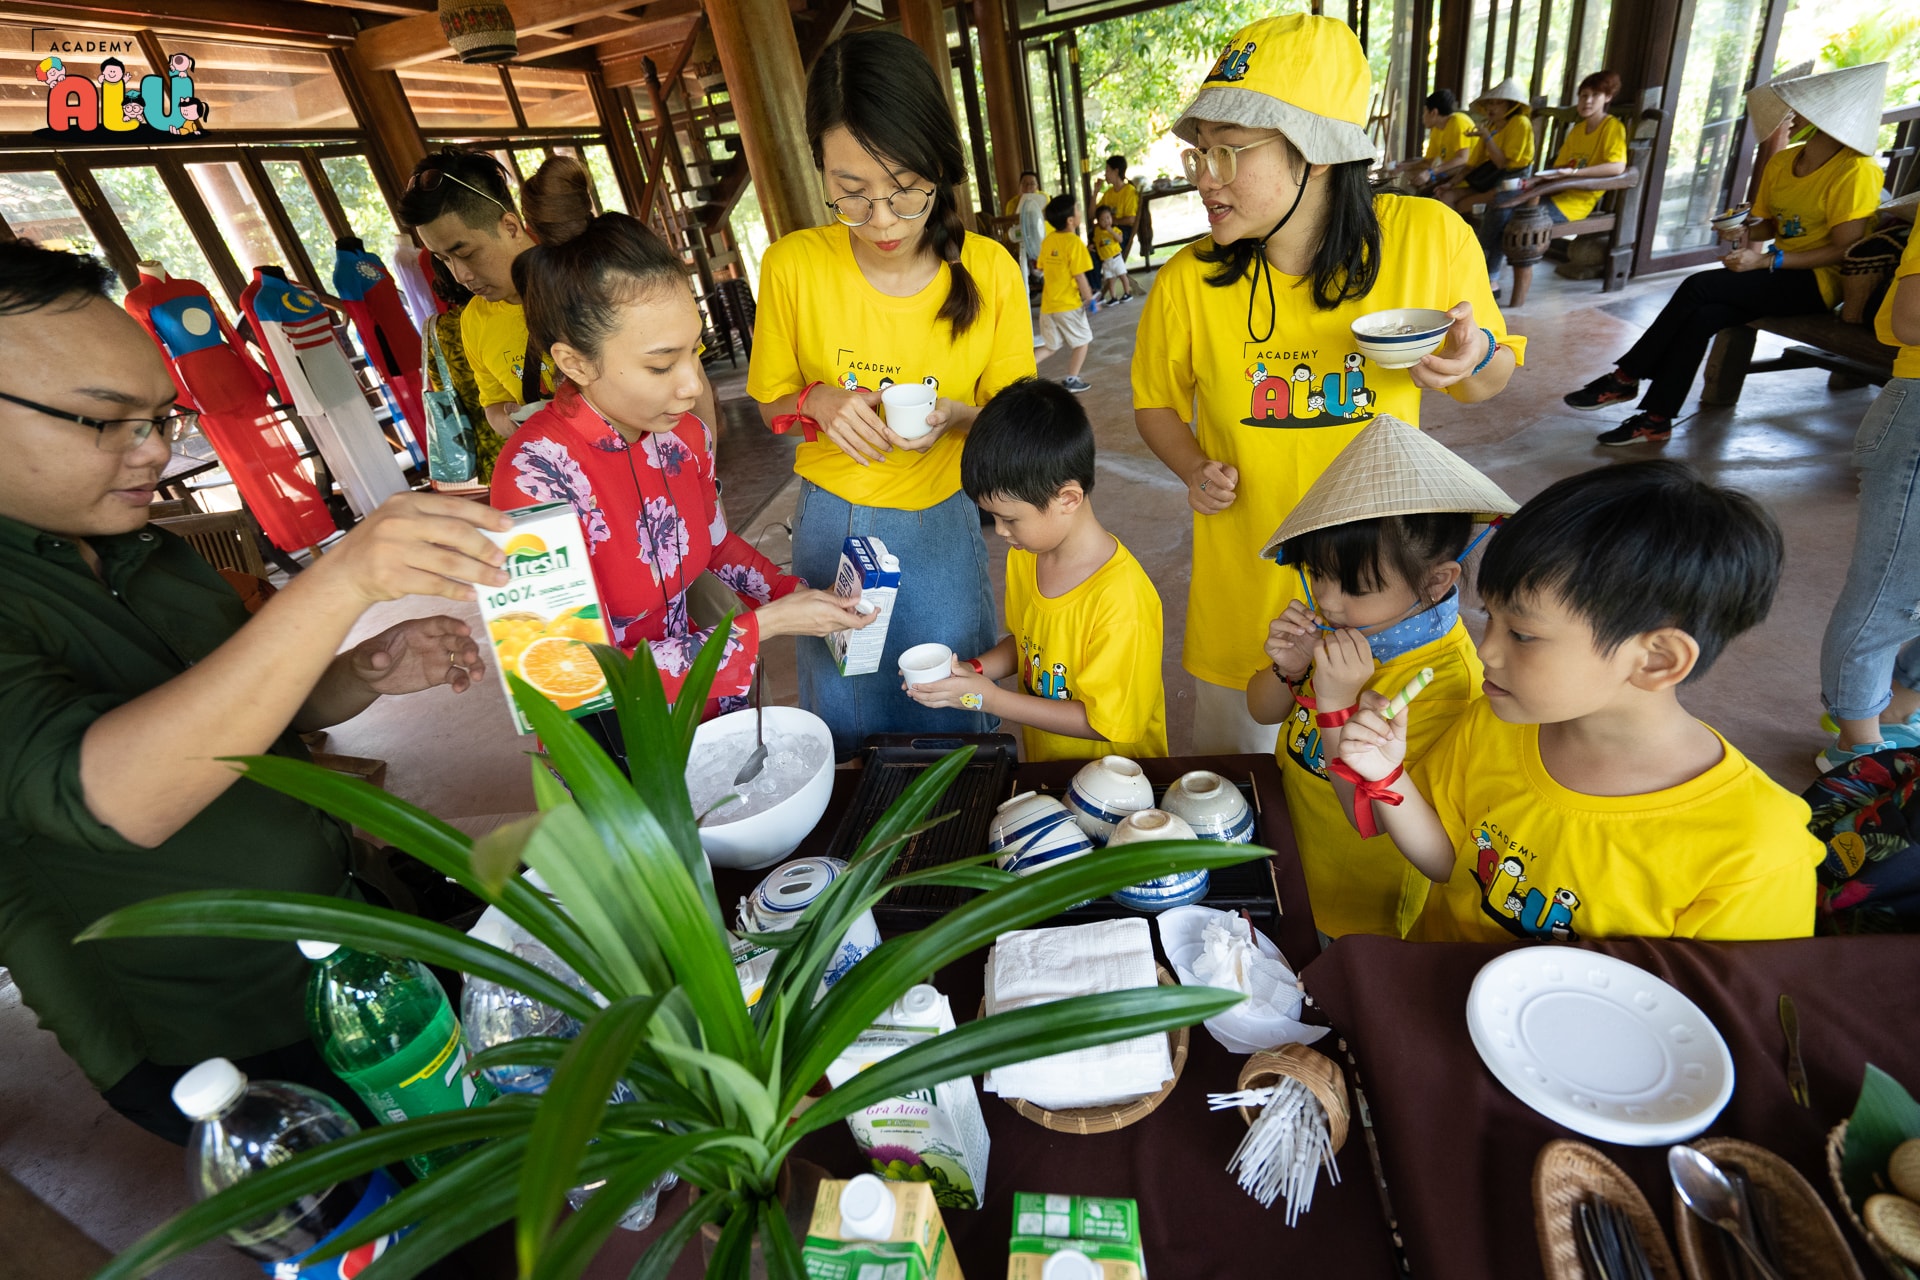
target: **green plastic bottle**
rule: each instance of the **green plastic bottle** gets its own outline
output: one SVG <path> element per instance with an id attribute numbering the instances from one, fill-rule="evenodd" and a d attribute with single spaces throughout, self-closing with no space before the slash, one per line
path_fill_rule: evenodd
<path id="1" fill-rule="evenodd" d="M 465 1072 L 466 1054 L 457 1017 L 438 979 L 420 962 L 345 949 L 333 943 L 302 941 L 298 947 L 314 964 L 307 989 L 306 1010 L 310 1031 L 329 1067 L 356 1092 L 380 1122 L 392 1122 L 489 1103 L 496 1094 L 491 1085 Z M 411 1157 L 407 1163 L 417 1176 L 426 1177 L 470 1148 L 462 1146 Z"/>

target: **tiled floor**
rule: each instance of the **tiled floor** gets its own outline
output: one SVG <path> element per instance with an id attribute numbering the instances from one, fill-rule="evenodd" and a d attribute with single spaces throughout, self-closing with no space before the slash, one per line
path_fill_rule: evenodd
<path id="1" fill-rule="evenodd" d="M 1818 745 L 1818 643 L 1851 550 L 1855 509 L 1849 441 L 1874 391 L 1828 392 L 1824 373 L 1796 371 L 1753 379 L 1739 408 L 1697 413 L 1663 450 L 1760 497 L 1783 523 L 1789 551 L 1786 579 L 1770 620 L 1735 645 L 1684 700 L 1790 788 L 1806 785 Z M 0 1165 L 109 1248 L 121 1248 L 184 1204 L 179 1153 L 107 1112 L 8 987 L 0 999 Z M 1542 271 L 1528 305 L 1508 318 L 1531 342 L 1528 363 L 1501 398 L 1472 408 L 1430 395 L 1424 424 L 1522 500 L 1559 477 L 1643 452 L 1600 449 L 1591 437 L 1624 415 L 1622 409 L 1582 415 L 1564 409 L 1559 396 L 1610 366 L 1674 286 L 1674 276 L 1639 280 L 1621 294 L 1601 295 L 1596 284 L 1564 282 Z M 1184 621 L 1190 522 L 1182 488 L 1147 451 L 1133 429 L 1127 371 L 1140 304 L 1134 303 L 1095 316 L 1085 404 L 1096 425 L 1101 452 L 1096 507 L 1158 583 L 1166 610 L 1170 731 L 1176 754 L 1192 739 L 1192 681 L 1178 667 L 1178 644 Z M 451 819 L 531 807 L 525 743 L 510 733 L 501 693 L 492 680 L 459 698 L 443 690 L 378 706 L 332 733 L 331 750 L 387 760 L 389 789 Z M 720 469 L 734 523 L 777 560 L 787 555 L 784 526 L 794 508 L 790 442 L 767 435 L 743 393 L 744 370 L 721 373 Z M 214 1249 L 168 1272 L 184 1278 L 258 1275 L 237 1256 Z M 793 642 L 771 646 L 769 699 L 793 701 Z M 363 635 L 401 618 L 438 611 L 432 602 L 412 598 L 377 610 L 364 622 Z"/>

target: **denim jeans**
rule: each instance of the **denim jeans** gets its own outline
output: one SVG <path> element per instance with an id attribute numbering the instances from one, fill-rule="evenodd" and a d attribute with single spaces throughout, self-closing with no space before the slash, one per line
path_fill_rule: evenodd
<path id="1" fill-rule="evenodd" d="M 1891 684 L 1920 690 L 1920 379 L 1896 378 L 1886 383 L 1855 435 L 1854 461 L 1861 471 L 1856 540 L 1846 580 L 1823 637 L 1821 653 L 1822 694 L 1825 704 L 1835 719 L 1871 720 L 1889 705 Z"/>
<path id="2" fill-rule="evenodd" d="M 798 641 L 799 705 L 823 718 L 833 732 L 836 751 L 843 759 L 858 750 L 868 735 L 882 733 L 975 733 L 992 731 L 994 724 L 984 713 L 924 708 L 902 692 L 897 660 L 904 649 L 927 642 L 944 643 L 963 659 L 986 653 L 998 639 L 988 560 L 976 505 L 962 492 L 927 510 L 911 511 L 854 505 L 803 479 L 794 528 L 793 572 L 813 585 L 831 590 L 845 537 L 856 534 L 878 537 L 901 564 L 901 580 L 879 670 L 867 675 L 841 676 L 825 641 L 804 636 Z"/>

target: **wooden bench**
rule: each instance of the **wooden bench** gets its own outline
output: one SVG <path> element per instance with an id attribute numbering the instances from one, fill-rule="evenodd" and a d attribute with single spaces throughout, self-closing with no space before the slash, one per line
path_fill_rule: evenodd
<path id="1" fill-rule="evenodd" d="M 1708 406 L 1731 406 L 1737 402 L 1748 374 L 1819 367 L 1829 371 L 1829 387 L 1837 389 L 1884 384 L 1892 375 L 1892 366 L 1899 349 L 1880 343 L 1871 323 L 1847 323 L 1831 312 L 1811 315 L 1767 317 L 1720 331 L 1707 359 L 1701 403 Z M 1753 357 L 1757 337 L 1763 331 L 1785 338 L 1792 344 L 1777 358 L 1755 361 Z"/>
<path id="2" fill-rule="evenodd" d="M 1603 293 L 1623 288 L 1631 272 L 1641 211 L 1641 188 L 1659 112 L 1648 110 L 1634 127 L 1635 136 L 1629 141 L 1627 167 L 1620 175 L 1601 179 L 1564 178 L 1528 187 L 1524 192 L 1494 194 L 1498 207 L 1518 207 L 1503 236 L 1503 250 L 1513 270 L 1514 284 L 1509 306 L 1523 305 L 1530 291 L 1533 271 L 1551 241 L 1589 235 L 1607 235 L 1601 280 Z M 1574 222 L 1558 223 L 1546 215 L 1540 201 L 1557 194 L 1597 190 L 1604 194 L 1589 216 Z M 1548 108 L 1535 111 L 1543 134 L 1546 120 L 1570 113 L 1568 108 Z"/>

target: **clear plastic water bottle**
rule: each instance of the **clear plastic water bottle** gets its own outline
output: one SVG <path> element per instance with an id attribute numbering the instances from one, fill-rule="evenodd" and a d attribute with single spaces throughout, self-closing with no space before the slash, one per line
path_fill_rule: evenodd
<path id="1" fill-rule="evenodd" d="M 358 1094 L 377 1118 L 392 1122 L 484 1104 L 496 1096 L 492 1087 L 469 1076 L 459 1022 L 439 981 L 420 962 L 345 949 L 333 943 L 302 941 L 299 949 L 316 964 L 309 978 L 306 1007 L 309 1029 L 329 1067 Z M 408 1164 L 418 1176 L 426 1177 L 469 1148 L 462 1146 L 409 1157 Z"/>
<path id="2" fill-rule="evenodd" d="M 215 1057 L 184 1073 L 171 1092 L 175 1104 L 194 1124 L 187 1145 L 186 1164 L 190 1194 L 198 1202 L 252 1174 L 359 1131 L 356 1122 L 332 1100 L 304 1086 L 279 1082 L 250 1082 L 229 1060 Z M 383 1236 L 327 1262 L 303 1269 L 300 1260 L 387 1202 L 399 1189 L 384 1171 L 376 1170 L 303 1197 L 277 1212 L 230 1231 L 227 1238 L 235 1248 L 262 1263 L 264 1272 L 281 1280 L 338 1280 L 364 1269 L 404 1232 Z"/>

